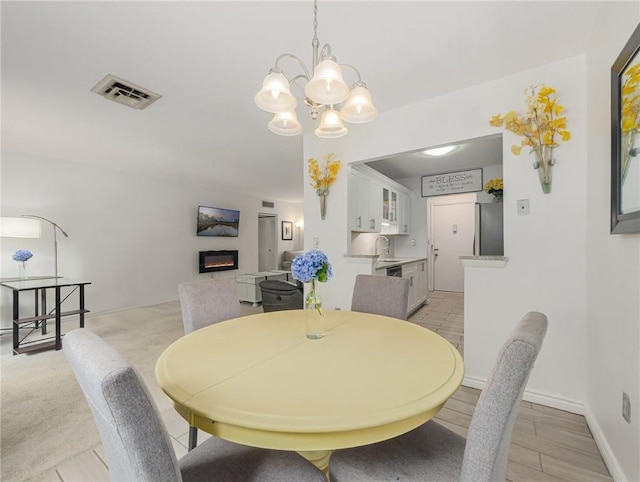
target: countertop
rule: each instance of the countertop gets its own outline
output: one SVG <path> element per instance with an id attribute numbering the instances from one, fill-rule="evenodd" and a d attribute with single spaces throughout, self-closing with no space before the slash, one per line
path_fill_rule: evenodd
<path id="1" fill-rule="evenodd" d="M 414 258 L 394 257 L 389 256 L 388 258 L 384 255 L 362 254 L 351 254 L 344 257 L 351 258 L 370 259 L 373 265 L 374 270 L 381 269 L 420 261 L 427 260 L 427 256 Z"/>
<path id="2" fill-rule="evenodd" d="M 382 269 L 395 266 L 421 261 L 427 259 L 427 257 L 411 258 L 403 258 L 395 257 L 393 258 L 381 258 L 376 262 L 375 269 Z"/>

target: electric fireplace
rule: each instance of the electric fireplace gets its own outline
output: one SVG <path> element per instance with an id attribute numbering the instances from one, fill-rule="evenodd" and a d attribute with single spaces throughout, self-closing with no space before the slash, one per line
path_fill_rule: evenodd
<path id="1" fill-rule="evenodd" d="M 238 269 L 238 250 L 218 250 L 214 251 L 199 251 L 199 272 L 202 273 L 218 271 L 233 270 Z"/>

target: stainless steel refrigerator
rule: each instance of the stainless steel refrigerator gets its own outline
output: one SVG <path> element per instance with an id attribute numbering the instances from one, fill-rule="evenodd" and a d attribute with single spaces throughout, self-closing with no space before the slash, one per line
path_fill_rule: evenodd
<path id="1" fill-rule="evenodd" d="M 475 222 L 474 255 L 488 256 L 492 255 L 503 256 L 504 254 L 503 212 L 503 203 L 476 203 L 475 208 Z"/>

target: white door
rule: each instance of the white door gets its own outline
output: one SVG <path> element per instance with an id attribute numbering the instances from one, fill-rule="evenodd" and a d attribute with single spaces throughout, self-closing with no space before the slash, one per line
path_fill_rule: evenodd
<path id="1" fill-rule="evenodd" d="M 258 245 L 258 271 L 268 271 L 277 269 L 277 220 L 275 215 L 271 215 L 259 214 Z"/>
<path id="2" fill-rule="evenodd" d="M 464 204 L 433 205 L 431 212 L 431 227 L 433 250 L 434 289 L 443 291 L 464 292 L 464 270 L 459 256 L 472 255 L 475 229 L 475 203 L 462 203 Z"/>

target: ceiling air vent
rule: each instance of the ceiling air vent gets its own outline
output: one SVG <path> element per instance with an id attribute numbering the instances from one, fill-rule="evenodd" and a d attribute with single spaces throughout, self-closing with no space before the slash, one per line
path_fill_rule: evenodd
<path id="1" fill-rule="evenodd" d="M 133 83 L 114 76 L 109 73 L 90 90 L 100 95 L 109 100 L 140 110 L 145 108 L 162 96 Z"/>
<path id="2" fill-rule="evenodd" d="M 274 208 L 275 207 L 275 203 L 274 202 L 266 201 L 262 201 L 262 207 L 270 208 Z"/>

